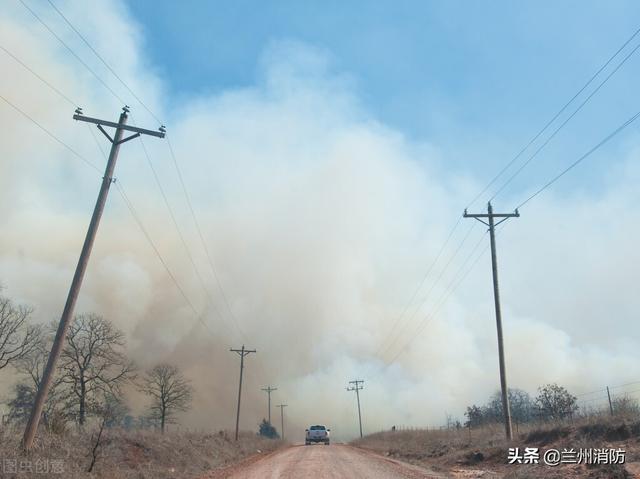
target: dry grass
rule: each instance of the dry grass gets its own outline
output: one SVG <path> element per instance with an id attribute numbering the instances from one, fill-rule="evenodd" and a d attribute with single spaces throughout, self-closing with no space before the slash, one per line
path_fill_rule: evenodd
<path id="1" fill-rule="evenodd" d="M 44 433 L 39 436 L 33 450 L 27 456 L 22 453 L 19 446 L 22 430 L 0 429 L 0 477 L 14 478 L 31 477 L 24 468 L 30 465 L 35 478 L 121 478 L 152 479 L 198 477 L 204 472 L 237 462 L 254 454 L 270 452 L 282 446 L 282 441 L 263 439 L 252 433 L 242 433 L 239 442 L 234 441 L 232 435 L 222 432 L 214 434 L 173 432 L 162 435 L 156 432 L 142 431 L 105 430 L 98 453 L 98 458 L 92 474 L 85 472 L 91 462 L 91 451 L 94 439 L 91 432 L 57 435 Z M 10 469 L 15 465 L 19 470 L 23 465 L 23 471 L 15 474 Z M 38 466 L 41 470 L 48 465 L 49 473 L 35 471 Z M 64 473 L 57 473 L 53 469 L 62 465 Z"/>
<path id="2" fill-rule="evenodd" d="M 624 466 L 596 466 L 587 468 L 583 465 L 564 465 L 553 468 L 542 465 L 530 467 L 522 465 L 515 466 L 506 464 L 508 447 L 538 447 L 544 450 L 551 448 L 622 448 L 626 450 L 626 463 L 640 463 L 640 417 L 612 417 L 600 415 L 559 423 L 543 423 L 521 426 L 512 443 L 508 443 L 504 438 L 504 431 L 501 425 L 491 425 L 476 429 L 442 430 L 404 430 L 379 432 L 353 442 L 353 445 L 365 448 L 381 454 L 419 465 L 424 465 L 454 477 L 481 477 L 490 477 L 516 479 L 550 477 L 622 478 L 633 477 L 627 473 Z M 468 476 L 469 471 L 477 471 L 478 476 Z"/>

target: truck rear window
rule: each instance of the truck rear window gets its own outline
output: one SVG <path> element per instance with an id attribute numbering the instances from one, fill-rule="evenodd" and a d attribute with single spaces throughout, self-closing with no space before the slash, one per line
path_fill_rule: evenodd
<path id="1" fill-rule="evenodd" d="M 312 426 L 311 425 L 310 430 L 324 430 L 326 429 L 325 426 L 322 426 L 318 425 L 316 426 Z"/>

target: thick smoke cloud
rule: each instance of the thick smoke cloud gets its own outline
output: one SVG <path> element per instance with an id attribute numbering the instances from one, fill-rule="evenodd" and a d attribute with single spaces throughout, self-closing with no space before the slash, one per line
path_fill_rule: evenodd
<path id="1" fill-rule="evenodd" d="M 242 428 L 253 429 L 266 413 L 266 396 L 259 388 L 271 383 L 279 387 L 272 399 L 287 403 L 288 430 L 297 435 L 311 422 L 325 422 L 343 440 L 356 434 L 355 397 L 344 389 L 351 378 L 366 379 L 362 402 L 366 431 L 398 425 L 441 425 L 447 412 L 461 418 L 466 405 L 484 400 L 498 385 L 490 269 L 486 255 L 419 335 L 416 328 L 437 302 L 452 277 L 448 269 L 425 306 L 412 316 L 418 301 L 399 324 L 408 326 L 382 358 L 394 324 L 468 199 L 476 193 L 483 180 L 445 170 L 446 152 L 431 144 L 408 139 L 373 116 L 359 98 L 356 79 L 333 69 L 330 52 L 289 40 L 267 44 L 254 85 L 190 97 L 176 106 L 165 94 L 162 81 L 144 61 L 144 35 L 121 3 L 104 7 L 68 1 L 62 7 L 151 109 L 165 120 L 199 223 L 233 316 L 219 290 L 186 203 L 165 140 L 144 140 L 205 285 L 200 284 L 164 205 L 139 141 L 124 145 L 116 174 L 162 255 L 201 316 L 197 319 L 151 250 L 116 189 L 112 189 L 77 309 L 104 314 L 128 334 L 130 354 L 143 368 L 165 359 L 179 364 L 196 385 L 194 409 L 183 417 L 183 426 L 210 429 L 233 427 L 239 359 L 227 349 L 245 344 L 259 351 L 246 359 Z M 502 230 L 498 240 L 510 385 L 534 392 L 537 386 L 555 380 L 578 392 L 638 379 L 634 366 L 640 358 L 634 344 L 640 332 L 632 319 L 640 304 L 633 290 L 637 277 L 637 212 L 630 208 L 638 198 L 637 150 L 623 144 L 620 163 L 613 167 L 601 191 L 548 192 Z M 101 177 L 3 103 L 0 107 L 3 137 L 0 147 L 0 279 L 8 296 L 35 307 L 38 322 L 59 318 Z M 115 118 L 121 105 L 19 6 L 3 5 L 0 42 L 83 107 L 90 116 Z M 101 168 L 105 161 L 89 128 L 71 120 L 72 108 L 1 51 L 0 92 Z M 153 129 L 158 126 L 50 11 L 41 7 L 43 17 L 132 107 L 131 122 Z M 466 219 L 443 254 L 442 266 L 471 225 Z M 461 256 L 482 238 L 482 227 L 474 225 Z M 439 271 L 439 265 L 417 296 L 422 299 Z M 3 370 L 0 380 L 4 389 L 14 380 Z M 144 400 L 131 390 L 131 400 L 139 410 Z M 383 366 L 404 347 L 404 352 L 390 367 Z M 499 208 L 512 206 L 508 197 Z"/>

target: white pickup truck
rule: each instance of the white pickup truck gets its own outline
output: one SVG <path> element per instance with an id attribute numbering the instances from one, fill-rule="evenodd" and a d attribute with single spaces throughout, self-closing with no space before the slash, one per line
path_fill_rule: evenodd
<path id="1" fill-rule="evenodd" d="M 309 445 L 313 443 L 323 442 L 326 446 L 330 444 L 330 429 L 328 429 L 323 425 L 314 425 L 306 429 L 305 445 Z"/>

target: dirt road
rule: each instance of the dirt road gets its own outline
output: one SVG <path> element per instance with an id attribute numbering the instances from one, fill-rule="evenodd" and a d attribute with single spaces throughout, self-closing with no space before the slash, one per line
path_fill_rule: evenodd
<path id="1" fill-rule="evenodd" d="M 368 479 L 407 478 L 411 479 L 440 478 L 444 476 L 410 465 L 346 445 L 334 445 L 328 446 L 316 445 L 314 446 L 295 446 L 287 448 L 205 476 L 201 479 L 219 479 L 223 478 L 240 479 L 297 479 L 305 477 L 312 477 L 316 479 L 353 479 L 357 478 Z"/>

